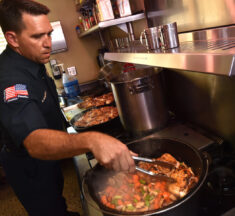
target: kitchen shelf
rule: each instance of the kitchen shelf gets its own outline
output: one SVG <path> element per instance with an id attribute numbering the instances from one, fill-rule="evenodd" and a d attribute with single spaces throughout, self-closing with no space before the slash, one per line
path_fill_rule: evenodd
<path id="1" fill-rule="evenodd" d="M 75 3 L 76 7 L 76 10 L 79 12 L 81 8 L 87 9 L 85 8 L 89 9 L 89 8 L 92 4 L 92 2 L 88 0 L 83 0 L 81 1 L 77 1 L 76 5 Z"/>
<path id="2" fill-rule="evenodd" d="M 224 28 L 214 30 L 210 30 L 205 34 L 201 34 L 202 31 L 197 32 L 199 37 L 195 37 L 195 32 L 190 35 L 187 33 L 186 38 L 184 34 L 180 39 L 186 40 L 181 42 L 179 47 L 177 48 L 166 50 L 165 51 L 161 50 L 149 51 L 142 45 L 137 41 L 133 44 L 129 48 L 121 49 L 115 52 L 107 52 L 104 56 L 105 60 L 123 62 L 153 66 L 166 68 L 177 69 L 200 72 L 220 75 L 231 76 L 235 76 L 235 26 L 226 29 Z M 220 29 L 224 32 L 223 36 L 225 36 L 225 33 L 228 34 L 226 38 L 220 38 Z M 211 38 L 200 38 L 199 36 L 206 36 L 204 35 L 210 36 L 211 34 Z M 215 38 L 217 34 L 218 38 Z M 213 31 L 213 34 L 210 33 Z"/>
<path id="3" fill-rule="evenodd" d="M 144 19 L 145 17 L 144 13 L 140 13 L 140 14 L 133 15 L 116 19 L 105 21 L 99 23 L 88 30 L 83 32 L 80 35 L 79 33 L 79 38 L 81 38 L 90 34 L 98 31 L 99 30 L 107 28 L 107 27 L 119 25 L 125 23 L 132 22 L 137 20 Z"/>

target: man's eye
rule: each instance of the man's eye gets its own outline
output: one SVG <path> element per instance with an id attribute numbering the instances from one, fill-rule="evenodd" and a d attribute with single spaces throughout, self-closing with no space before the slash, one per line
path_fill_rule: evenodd
<path id="1" fill-rule="evenodd" d="M 33 35 L 33 38 L 37 39 L 41 38 L 41 35 Z"/>

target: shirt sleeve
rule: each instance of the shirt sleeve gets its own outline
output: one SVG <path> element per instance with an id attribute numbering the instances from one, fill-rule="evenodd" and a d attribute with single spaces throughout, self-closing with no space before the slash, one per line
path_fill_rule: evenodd
<path id="1" fill-rule="evenodd" d="M 1 82 L 0 91 L 0 120 L 3 126 L 8 132 L 14 143 L 16 147 L 20 147 L 27 136 L 33 131 L 37 129 L 48 128 L 48 126 L 37 104 L 37 97 L 33 93 L 30 88 L 30 84 L 25 83 L 21 82 L 8 82 L 3 84 Z"/>

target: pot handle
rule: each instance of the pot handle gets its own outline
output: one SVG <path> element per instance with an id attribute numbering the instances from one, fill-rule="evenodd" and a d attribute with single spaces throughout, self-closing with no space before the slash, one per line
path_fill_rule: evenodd
<path id="1" fill-rule="evenodd" d="M 130 94 L 134 95 L 135 94 L 144 93 L 142 92 L 148 91 L 154 88 L 153 80 L 149 77 L 145 78 L 139 82 L 134 81 L 128 84 L 130 85 L 128 86 Z"/>
<path id="2" fill-rule="evenodd" d="M 212 162 L 212 158 L 211 158 L 210 154 L 204 151 L 202 153 L 202 157 L 205 159 L 208 164 L 208 166 L 210 166 Z"/>

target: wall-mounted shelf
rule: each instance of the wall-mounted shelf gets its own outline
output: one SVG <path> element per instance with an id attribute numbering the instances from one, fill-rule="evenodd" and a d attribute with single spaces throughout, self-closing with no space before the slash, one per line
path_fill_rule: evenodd
<path id="1" fill-rule="evenodd" d="M 178 69 L 208 73 L 220 75 L 233 76 L 235 75 L 235 26 L 230 27 L 226 27 L 217 29 L 203 30 L 208 32 L 201 35 L 202 31 L 195 32 L 182 34 L 182 38 L 180 35 L 180 39 L 185 39 L 180 44 L 179 48 L 171 49 L 163 51 L 162 50 L 148 51 L 144 46 L 137 42 L 134 46 L 125 49 L 121 49 L 116 52 L 105 53 L 104 59 L 111 61 L 126 62 L 146 65 L 167 68 Z M 201 38 L 205 36 L 209 37 L 212 36 L 211 38 Z M 193 38 L 198 38 L 194 41 Z M 223 35 L 221 31 L 225 33 Z M 223 36 L 221 39 L 221 34 Z"/>
<path id="2" fill-rule="evenodd" d="M 79 36 L 79 38 L 81 38 L 90 34 L 98 31 L 99 30 L 107 28 L 107 27 L 119 25 L 125 23 L 132 22 L 137 20 L 144 19 L 145 17 L 144 13 L 140 13 L 140 14 L 133 15 L 126 17 L 124 17 L 116 19 L 100 22 L 100 23 L 94 26 L 88 30 L 84 32 L 82 32 Z"/>
<path id="3" fill-rule="evenodd" d="M 76 10 L 79 12 L 81 8 L 86 9 L 88 9 L 92 6 L 93 2 L 89 0 L 81 0 L 77 1 L 78 2 L 74 5 L 76 5 Z"/>

